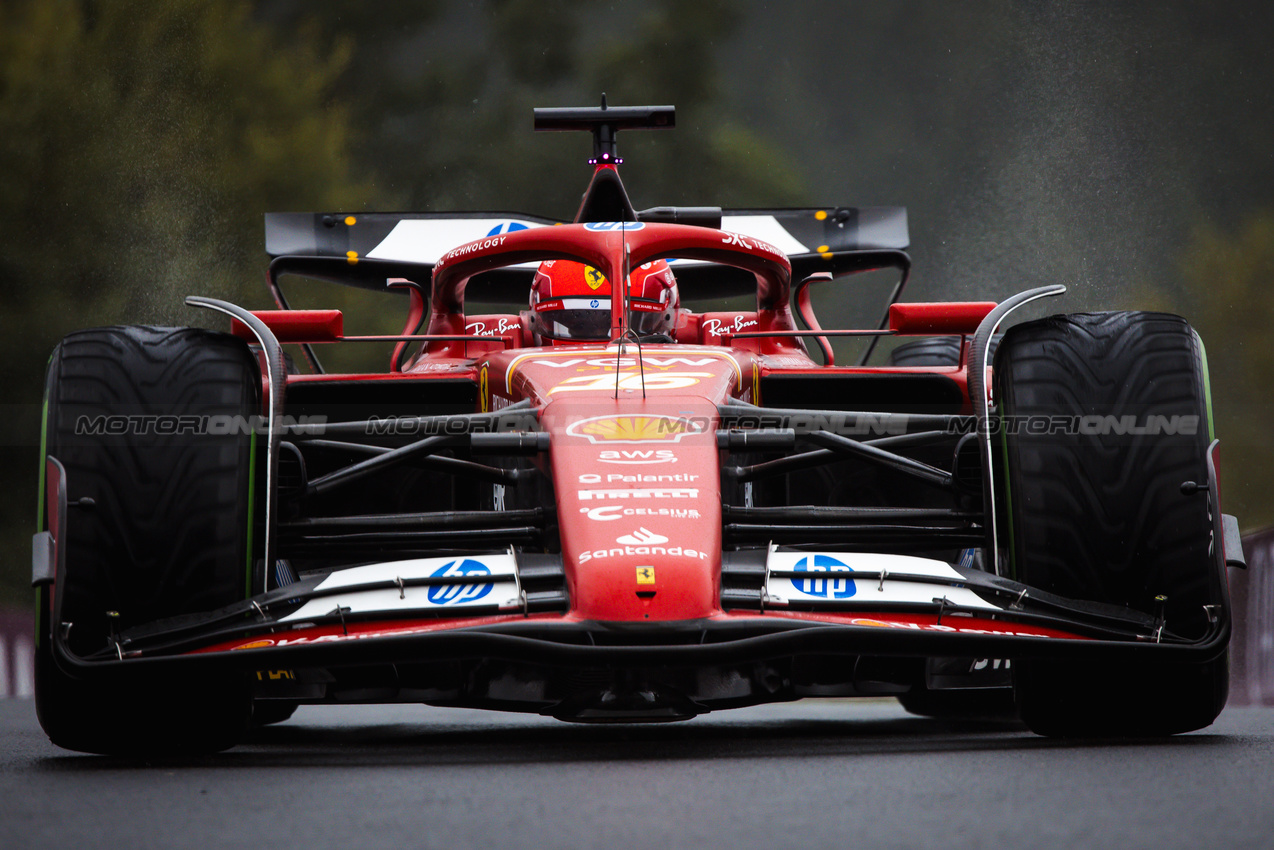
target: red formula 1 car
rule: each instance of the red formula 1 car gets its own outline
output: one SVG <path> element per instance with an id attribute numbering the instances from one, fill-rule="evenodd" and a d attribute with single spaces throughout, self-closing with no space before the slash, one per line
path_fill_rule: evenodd
<path id="1" fill-rule="evenodd" d="M 93 752 L 207 751 L 232 745 L 250 725 L 280 721 L 300 703 L 403 702 L 527 711 L 573 721 L 671 721 L 725 708 L 819 696 L 896 695 L 917 714 L 1013 711 L 1042 735 L 1164 735 L 1208 726 L 1225 704 L 1230 617 L 1224 568 L 1241 560 L 1236 521 L 1220 512 L 1204 347 L 1184 319 L 1154 312 L 1060 315 L 998 331 L 1011 310 L 1064 288 L 1038 288 L 997 303 L 901 303 L 909 265 L 905 211 L 893 208 L 723 211 L 712 208 L 634 208 L 618 175 L 617 130 L 673 126 L 672 107 L 537 109 L 537 129 L 592 131 L 595 171 L 573 223 L 505 213 L 268 215 L 269 284 L 281 309 L 257 313 L 205 297 L 187 300 L 229 317 L 233 332 L 122 326 L 72 333 L 56 349 L 48 371 L 40 534 L 35 535 L 34 580 L 39 592 L 37 706 L 43 727 L 58 746 Z M 406 293 L 410 305 L 401 337 L 348 337 L 338 310 L 290 310 L 278 283 L 286 274 Z M 882 268 L 897 273 L 884 322 L 859 330 L 820 329 L 809 296 Z M 387 372 L 336 375 L 321 368 L 319 343 L 397 342 Z M 862 336 L 859 362 L 836 365 L 830 339 Z M 527 303 L 528 309 L 479 313 L 473 302 Z M 283 350 L 298 344 L 310 366 L 303 375 Z"/>

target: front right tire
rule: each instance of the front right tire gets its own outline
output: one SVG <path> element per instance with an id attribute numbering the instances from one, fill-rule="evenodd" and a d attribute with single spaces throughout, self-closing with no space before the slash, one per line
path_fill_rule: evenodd
<path id="1" fill-rule="evenodd" d="M 1006 504 L 1000 527 L 1010 549 L 1012 578 L 1064 597 L 1122 606 L 1163 618 L 1167 631 L 1197 641 L 1209 631 L 1208 606 L 1222 603 L 1225 592 L 1216 563 L 1208 491 L 1183 492 L 1183 482 L 1206 483 L 1211 432 L 1207 380 L 1201 342 L 1183 318 L 1160 313 L 1124 312 L 1056 316 L 1014 327 L 1004 335 L 996 359 L 993 382 L 1001 421 L 1018 425 L 1001 431 L 1000 461 Z M 1161 736 L 1209 726 L 1224 706 L 1228 688 L 1228 656 L 1223 653 L 1207 663 L 1123 663 L 1026 659 L 1014 662 L 1016 699 L 1022 718 L 1034 732 L 1051 736 Z M 1051 423 L 1047 429 L 1022 427 L 1029 420 Z"/>

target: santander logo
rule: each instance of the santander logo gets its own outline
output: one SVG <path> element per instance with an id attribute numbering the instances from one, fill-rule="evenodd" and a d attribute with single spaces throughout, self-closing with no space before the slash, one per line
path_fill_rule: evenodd
<path id="1" fill-rule="evenodd" d="M 669 542 L 669 538 L 650 531 L 644 527 L 640 527 L 639 529 L 628 535 L 624 535 L 616 538 L 616 542 L 621 544 L 633 546 L 655 545 Z"/>

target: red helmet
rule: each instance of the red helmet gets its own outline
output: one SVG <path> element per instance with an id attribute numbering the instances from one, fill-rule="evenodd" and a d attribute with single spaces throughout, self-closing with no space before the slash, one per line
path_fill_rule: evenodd
<path id="1" fill-rule="evenodd" d="M 599 270 L 581 263 L 565 260 L 553 260 L 542 263 L 537 271 L 530 295 L 531 323 L 535 334 L 549 339 L 575 341 L 601 341 L 610 339 L 611 301 L 611 284 Z M 671 334 L 680 305 L 676 280 L 666 261 L 660 260 L 644 264 L 629 275 L 630 326 L 638 335 Z"/>

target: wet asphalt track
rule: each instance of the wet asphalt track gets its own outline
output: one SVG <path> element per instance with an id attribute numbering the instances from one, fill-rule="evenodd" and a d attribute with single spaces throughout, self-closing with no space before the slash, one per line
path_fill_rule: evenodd
<path id="1" fill-rule="evenodd" d="M 138 764 L 60 752 L 41 735 L 29 700 L 0 701 L 0 847 L 123 848 L 162 847 L 533 847 L 642 848 L 865 847 L 1124 848 L 1274 847 L 1274 710 L 1229 709 L 1210 730 L 1163 741 L 1108 744 L 1045 741 L 1019 729 L 981 725 L 950 726 L 905 715 L 892 701 L 804 703 L 728 712 L 673 726 L 607 727 L 568 725 L 533 717 L 414 707 L 303 708 L 290 722 L 258 732 L 253 740 L 223 755 L 185 762 Z"/>

